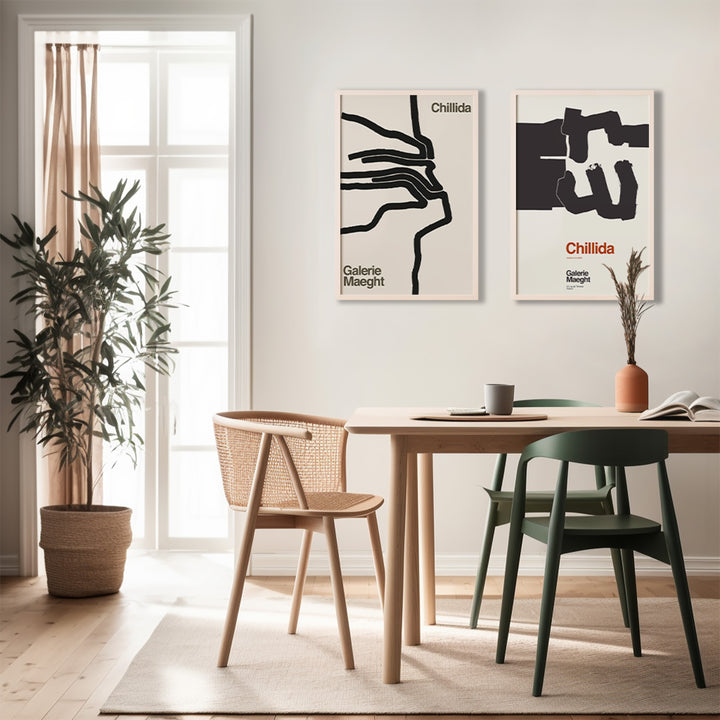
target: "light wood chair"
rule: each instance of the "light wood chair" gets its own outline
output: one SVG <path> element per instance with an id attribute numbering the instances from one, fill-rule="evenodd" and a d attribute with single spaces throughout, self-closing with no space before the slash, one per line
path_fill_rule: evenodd
<path id="1" fill-rule="evenodd" d="M 355 668 L 334 521 L 338 518 L 367 518 L 381 606 L 384 596 L 384 565 L 376 515 L 376 511 L 383 503 L 383 497 L 370 494 L 348 493 L 346 489 L 346 456 L 347 434 L 344 420 L 283 412 L 235 411 L 219 413 L 213 417 L 216 442 L 225 494 L 231 509 L 247 513 L 218 660 L 218 667 L 227 666 L 248 567 L 255 530 L 263 528 L 298 528 L 304 530 L 293 593 L 288 632 L 293 635 L 296 630 L 313 534 L 318 531 L 325 534 L 329 556 L 331 581 L 343 656 L 346 669 Z"/>

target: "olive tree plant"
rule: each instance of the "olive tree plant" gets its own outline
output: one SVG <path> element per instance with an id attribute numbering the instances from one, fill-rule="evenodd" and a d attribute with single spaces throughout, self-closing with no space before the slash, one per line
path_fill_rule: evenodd
<path id="1" fill-rule="evenodd" d="M 36 330 L 28 335 L 17 328 L 11 341 L 16 350 L 3 377 L 14 380 L 11 395 L 14 408 L 9 427 L 18 422 L 19 431 L 33 433 L 37 442 L 49 452 L 58 454 L 60 468 L 76 462 L 84 469 L 85 507 L 90 510 L 96 481 L 95 438 L 100 438 L 136 462 L 138 449 L 144 443 L 136 422 L 136 412 L 142 407 L 144 391 L 144 367 L 168 376 L 174 366 L 167 309 L 172 307 L 171 277 L 166 277 L 150 259 L 167 251 L 169 235 L 164 232 L 164 225 L 143 228 L 136 207 L 128 211 L 129 203 L 139 190 L 139 181 L 126 191 L 127 181 L 122 179 L 107 198 L 91 184 L 92 195 L 66 196 L 74 201 L 84 202 L 87 210 L 79 223 L 83 243 L 67 258 L 51 253 L 49 246 L 57 231 L 55 227 L 43 238 L 37 237 L 30 225 L 13 216 L 17 227 L 13 238 L 0 237 L 12 250 L 21 289 L 10 299 L 32 316 Z"/>

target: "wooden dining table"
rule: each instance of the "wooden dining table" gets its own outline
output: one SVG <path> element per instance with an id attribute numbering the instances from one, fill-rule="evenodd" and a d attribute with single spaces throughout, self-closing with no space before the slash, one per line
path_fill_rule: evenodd
<path id="1" fill-rule="evenodd" d="M 518 408 L 509 416 L 450 416 L 445 409 L 422 407 L 370 407 L 357 409 L 345 425 L 351 435 L 388 435 L 390 442 L 389 486 L 387 499 L 386 584 L 384 609 L 383 658 L 383 683 L 400 683 L 403 634 L 406 646 L 420 644 L 421 606 L 420 579 L 422 567 L 422 591 L 423 619 L 426 624 L 435 624 L 434 508 L 433 503 L 433 455 L 437 453 L 520 453 L 527 444 L 550 435 L 573 430 L 610 428 L 618 429 L 657 428 L 668 431 L 669 453 L 720 453 L 720 423 L 670 419 L 640 421 L 637 414 L 620 412 L 608 407 L 576 407 Z"/>

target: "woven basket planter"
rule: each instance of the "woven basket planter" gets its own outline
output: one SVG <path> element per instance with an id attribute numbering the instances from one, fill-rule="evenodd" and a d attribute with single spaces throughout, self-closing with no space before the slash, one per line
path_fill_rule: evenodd
<path id="1" fill-rule="evenodd" d="M 89 597 L 118 592 L 123 580 L 127 549 L 132 539 L 130 519 L 132 512 L 130 508 L 98 505 L 89 507 L 57 505 L 40 508 L 41 532 L 40 546 L 44 551 L 48 590 L 51 595 L 62 597 Z"/>

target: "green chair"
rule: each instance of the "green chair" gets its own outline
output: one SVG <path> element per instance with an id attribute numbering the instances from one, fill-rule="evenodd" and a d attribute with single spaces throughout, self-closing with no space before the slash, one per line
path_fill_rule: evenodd
<path id="1" fill-rule="evenodd" d="M 691 662 L 697 688 L 706 687 L 681 546 L 665 462 L 668 455 L 667 433 L 660 429 L 615 430 L 610 429 L 567 432 L 548 437 L 528 445 L 521 455 L 516 477 L 497 648 L 496 663 L 504 663 L 523 537 L 527 535 L 547 545 L 546 563 L 538 632 L 538 640 L 533 688 L 533 696 L 541 696 L 561 554 L 587 549 L 612 547 L 621 549 L 630 630 L 634 655 L 641 656 L 637 593 L 633 552 L 637 551 L 671 566 Z M 615 476 L 618 514 L 602 516 L 568 516 L 568 463 L 611 467 Z M 662 523 L 631 514 L 626 483 L 626 467 L 657 464 Z M 546 516 L 525 516 L 528 463 L 535 458 L 551 458 L 561 462 L 551 512 Z"/>
<path id="2" fill-rule="evenodd" d="M 507 457 L 504 453 L 497 456 L 491 488 L 485 488 L 490 497 L 484 534 L 477 573 L 470 617 L 470 626 L 474 630 L 477 626 L 494 536 L 495 527 L 510 523 L 510 510 L 513 498 L 513 491 L 502 491 L 502 486 Z M 573 490 L 568 493 L 568 511 L 593 515 L 614 514 L 611 492 L 615 486 L 613 479 L 606 475 L 603 468 L 596 467 L 596 489 L 583 491 Z M 566 399 L 530 399 L 514 401 L 514 407 L 598 407 L 591 403 Z M 526 512 L 545 513 L 549 512 L 552 504 L 553 492 L 527 492 L 526 505 Z M 619 550 L 612 548 L 611 553 L 624 624 L 628 628 L 628 622 L 621 560 Z"/>

